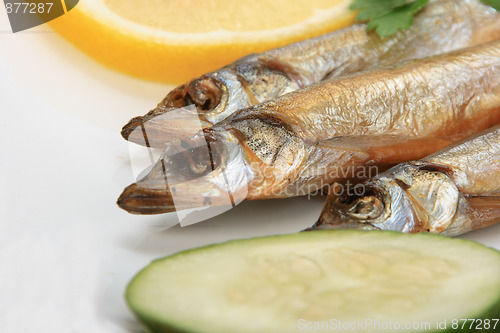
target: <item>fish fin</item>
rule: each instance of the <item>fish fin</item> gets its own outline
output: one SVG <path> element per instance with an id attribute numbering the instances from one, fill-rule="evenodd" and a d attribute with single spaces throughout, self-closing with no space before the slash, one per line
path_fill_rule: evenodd
<path id="1" fill-rule="evenodd" d="M 488 196 L 482 197 L 477 196 L 473 197 L 469 197 L 467 200 L 468 206 L 467 213 L 470 217 L 472 221 L 472 230 L 483 228 L 494 224 L 500 222 L 500 196 Z"/>
<path id="2" fill-rule="evenodd" d="M 449 236 L 456 236 L 464 233 L 470 231 L 485 228 L 500 222 L 500 196 L 469 196 L 471 197 L 464 196 L 465 205 L 462 205 L 462 209 L 459 208 L 459 210 L 453 221 L 446 230 L 444 230 L 442 234 Z"/>

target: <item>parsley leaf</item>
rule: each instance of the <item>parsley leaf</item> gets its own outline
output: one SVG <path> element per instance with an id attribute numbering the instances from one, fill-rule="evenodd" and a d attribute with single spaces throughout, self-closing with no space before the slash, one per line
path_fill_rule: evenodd
<path id="1" fill-rule="evenodd" d="M 394 35 L 399 30 L 406 30 L 410 28 L 413 23 L 413 18 L 415 14 L 427 4 L 430 0 L 418 0 L 413 3 L 399 7 L 388 13 L 371 19 L 367 26 L 368 31 L 376 29 L 375 30 L 382 38 Z"/>
<path id="2" fill-rule="evenodd" d="M 355 0 L 350 7 L 352 9 L 360 9 L 357 18 L 358 20 L 362 21 L 373 18 L 378 17 L 391 12 L 396 8 L 404 5 L 409 2 L 406 0 L 369 0 Z"/>
<path id="3" fill-rule="evenodd" d="M 359 10 L 357 17 L 357 21 L 368 21 L 367 30 L 375 30 L 378 35 L 384 38 L 393 35 L 399 30 L 406 30 L 410 28 L 413 23 L 413 18 L 416 13 L 429 3 L 429 0 L 354 0 L 350 7 L 352 10 Z M 500 0 L 480 0 L 485 4 L 489 5 L 500 12 Z"/>
<path id="4" fill-rule="evenodd" d="M 412 26 L 414 15 L 421 9 L 428 4 L 429 0 L 354 0 L 350 8 L 360 10 L 357 19 L 361 21 L 369 20 L 367 27 L 368 30 L 375 30 L 378 35 L 382 37 L 387 37 L 393 35 L 399 30 L 406 30 Z M 484 0 L 487 1 L 491 1 L 500 2 L 500 0 Z"/>
<path id="5" fill-rule="evenodd" d="M 500 11 L 500 0 L 482 0 L 482 2 L 491 6 L 498 11 Z"/>

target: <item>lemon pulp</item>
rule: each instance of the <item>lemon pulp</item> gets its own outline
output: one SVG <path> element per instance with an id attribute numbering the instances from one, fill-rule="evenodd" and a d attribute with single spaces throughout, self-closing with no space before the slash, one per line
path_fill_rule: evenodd
<path id="1" fill-rule="evenodd" d="M 87 0 L 79 3 L 77 7 L 59 18 L 51 22 L 51 26 L 66 39 L 104 65 L 137 77 L 170 83 L 179 83 L 223 66 L 249 53 L 260 52 L 325 33 L 352 24 L 355 14 L 348 9 L 350 0 L 277 0 L 270 2 L 266 0 L 238 1 L 206 0 L 158 0 L 143 2 L 132 0 Z"/>

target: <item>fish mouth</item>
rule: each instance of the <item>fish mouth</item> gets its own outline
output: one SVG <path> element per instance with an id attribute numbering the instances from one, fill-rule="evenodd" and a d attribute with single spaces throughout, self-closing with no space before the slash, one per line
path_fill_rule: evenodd
<path id="1" fill-rule="evenodd" d="M 206 210 L 205 218 L 212 217 L 210 209 L 220 211 L 220 207 L 226 207 L 231 208 L 246 198 L 248 191 L 248 182 L 252 179 L 252 175 L 245 163 L 242 149 L 235 136 L 230 133 L 221 133 L 211 130 L 206 130 L 187 140 L 176 140 L 170 144 L 148 174 L 144 177 L 124 190 L 117 201 L 119 207 L 133 214 L 159 214 L 187 210 Z"/>
<path id="2" fill-rule="evenodd" d="M 221 81 L 211 76 L 204 75 L 174 89 L 159 103 L 157 107 L 149 112 L 145 115 L 133 118 L 122 128 L 121 134 L 124 139 L 131 142 L 145 146 L 155 148 L 165 148 L 171 140 L 188 138 L 200 130 L 212 126 L 213 122 L 209 120 L 209 115 L 224 108 L 227 101 L 227 90 Z M 185 110 L 189 110 L 186 115 Z"/>
<path id="3" fill-rule="evenodd" d="M 182 108 L 165 108 L 159 106 L 144 116 L 136 117 L 130 120 L 123 128 L 121 132 L 122 137 L 128 141 L 145 147 L 165 149 L 170 143 L 177 139 L 186 140 L 202 130 L 211 126 L 213 124 L 200 116 L 195 107 L 189 106 Z"/>
<path id="4" fill-rule="evenodd" d="M 370 223 L 366 222 L 355 222 L 351 221 L 353 222 L 345 222 L 341 223 L 341 222 L 333 224 L 316 224 L 312 227 L 305 229 L 304 231 L 324 230 L 341 229 L 351 229 L 371 231 L 372 230 L 381 230 L 380 228 Z"/>
<path id="5" fill-rule="evenodd" d="M 146 214 L 150 215 L 167 213 L 175 210 L 175 206 L 169 188 L 161 189 L 152 189 L 138 185 L 137 183 L 134 183 L 124 189 L 124 190 L 117 201 L 119 207 L 130 213 L 139 215 Z"/>

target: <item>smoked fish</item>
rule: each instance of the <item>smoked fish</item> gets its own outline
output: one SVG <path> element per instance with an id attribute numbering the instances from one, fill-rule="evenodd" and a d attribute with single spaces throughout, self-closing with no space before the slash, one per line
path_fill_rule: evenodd
<path id="1" fill-rule="evenodd" d="M 433 0 L 415 16 L 413 26 L 408 30 L 399 32 L 393 36 L 383 39 L 373 32 L 366 32 L 366 24 L 358 24 L 322 36 L 258 54 L 249 55 L 225 67 L 192 80 L 170 92 L 156 108 L 144 116 L 136 117 L 123 127 L 121 134 L 125 139 L 148 147 L 163 148 L 173 139 L 190 137 L 200 129 L 209 127 L 223 120 L 238 110 L 273 99 L 290 92 L 309 86 L 318 82 L 394 64 L 402 61 L 435 55 L 495 40 L 500 38 L 500 15 L 494 9 L 478 0 Z"/>
<path id="2" fill-rule="evenodd" d="M 234 113 L 226 119 L 186 140 L 175 140 L 166 150 L 148 175 L 125 189 L 118 201 L 119 206 L 132 213 L 152 214 L 192 208 L 195 202 L 217 206 L 227 192 L 232 201 L 290 197 L 304 195 L 334 182 L 339 178 L 339 170 L 371 165 L 390 165 L 422 158 L 446 146 L 500 123 L 500 40 L 455 52 L 407 62 L 381 69 L 322 82 Z"/>
<path id="3" fill-rule="evenodd" d="M 450 236 L 455 236 L 500 222 L 500 126 L 496 126 L 488 131 L 446 148 L 423 159 L 401 164 L 365 182 L 360 193 L 339 195 L 331 194 L 327 199 L 319 220 L 311 229 L 326 229 L 347 228 L 369 230 L 389 230 L 413 233 L 420 232 L 438 233 Z"/>

